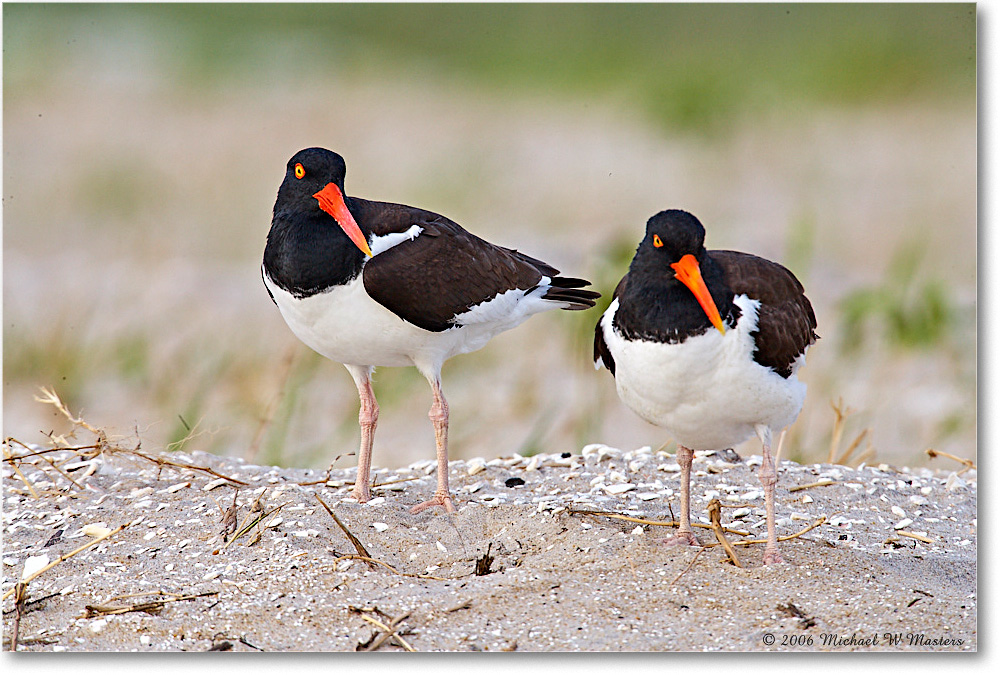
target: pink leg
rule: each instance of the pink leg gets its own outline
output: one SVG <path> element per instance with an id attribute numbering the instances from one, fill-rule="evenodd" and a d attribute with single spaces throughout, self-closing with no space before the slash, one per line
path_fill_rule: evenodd
<path id="1" fill-rule="evenodd" d="M 449 471 L 447 443 L 449 411 L 447 402 L 441 392 L 439 379 L 435 377 L 430 380 L 433 393 L 433 403 L 428 415 L 434 426 L 436 443 L 437 467 L 437 488 L 432 499 L 410 508 L 411 513 L 415 514 L 434 506 L 443 506 L 447 512 L 451 513 L 456 511 L 449 492 L 448 475 Z"/>
<path id="2" fill-rule="evenodd" d="M 764 489 L 765 499 L 767 534 L 767 541 L 764 552 L 763 559 L 764 564 L 776 564 L 784 561 L 778 550 L 775 520 L 775 506 L 774 501 L 775 487 L 777 483 L 777 475 L 775 463 L 770 451 L 771 439 L 770 428 L 758 426 L 757 431 L 763 445 L 763 461 L 758 476 Z"/>
<path id="3" fill-rule="evenodd" d="M 677 460 L 681 468 L 680 495 L 680 525 L 675 536 L 664 541 L 669 545 L 680 545 L 701 546 L 694 534 L 690 522 L 690 477 L 693 454 L 691 449 L 678 445 Z"/>
<path id="4" fill-rule="evenodd" d="M 371 500 L 370 483 L 370 470 L 374 435 L 379 413 L 379 408 L 371 384 L 371 375 L 372 369 L 354 366 L 347 366 L 358 388 L 360 402 L 359 423 L 361 430 L 361 442 L 359 452 L 357 476 L 352 494 L 359 502 L 363 503 Z"/>

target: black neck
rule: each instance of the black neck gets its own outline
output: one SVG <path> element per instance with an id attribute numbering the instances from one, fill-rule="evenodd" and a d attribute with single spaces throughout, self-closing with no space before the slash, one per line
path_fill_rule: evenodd
<path id="1" fill-rule="evenodd" d="M 715 328 L 691 291 L 675 277 L 673 270 L 658 256 L 646 256 L 639 253 L 633 260 L 625 287 L 619 300 L 619 308 L 615 315 L 614 324 L 626 339 L 637 339 L 674 343 Z M 733 302 L 734 295 L 726 283 L 722 269 L 707 255 L 702 255 L 699 261 L 702 276 L 728 329 L 734 327 L 741 313 L 739 308 Z"/>
<path id="2" fill-rule="evenodd" d="M 306 297 L 349 282 L 361 272 L 365 257 L 330 216 L 317 209 L 311 213 L 275 211 L 264 252 L 264 268 L 270 278 L 280 287 L 298 297 Z"/>

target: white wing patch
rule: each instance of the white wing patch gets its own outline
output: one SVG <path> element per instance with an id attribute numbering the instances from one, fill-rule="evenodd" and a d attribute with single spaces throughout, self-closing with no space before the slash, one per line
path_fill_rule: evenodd
<path id="1" fill-rule="evenodd" d="M 417 225 L 413 225 L 404 232 L 391 233 L 379 236 L 373 235 L 369 243 L 373 256 L 377 255 L 405 241 L 411 241 L 417 237 L 424 229 Z"/>

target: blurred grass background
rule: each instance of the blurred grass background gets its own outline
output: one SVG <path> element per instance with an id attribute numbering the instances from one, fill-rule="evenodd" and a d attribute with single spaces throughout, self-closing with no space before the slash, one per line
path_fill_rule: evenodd
<path id="1" fill-rule="evenodd" d="M 446 214 L 482 236 L 538 256 L 610 293 L 625 270 L 648 217 L 664 207 L 687 208 L 706 223 L 709 247 L 747 250 L 784 262 L 800 277 L 816 307 L 821 338 L 801 375 L 811 391 L 783 455 L 802 461 L 825 461 L 833 431 L 832 401 L 850 407 L 843 445 L 866 429 L 869 459 L 921 465 L 928 446 L 976 458 L 976 14 L 974 5 L 406 4 L 4 5 L 3 434 L 34 442 L 63 423 L 31 398 L 40 386 L 54 387 L 74 410 L 122 435 L 139 435 L 145 447 L 185 447 L 280 464 L 322 466 L 357 447 L 357 396 L 346 372 L 298 346 L 259 283 L 259 260 L 286 158 L 303 146 L 324 144 L 347 157 L 349 194 L 417 205 Z M 452 407 L 452 457 L 572 450 L 592 441 L 627 448 L 669 440 L 619 404 L 610 375 L 590 369 L 592 330 L 607 301 L 591 312 L 547 314 L 446 365 L 444 388 Z M 413 369 L 381 369 L 375 383 L 382 409 L 375 463 L 390 466 L 433 456 L 427 385 Z"/>

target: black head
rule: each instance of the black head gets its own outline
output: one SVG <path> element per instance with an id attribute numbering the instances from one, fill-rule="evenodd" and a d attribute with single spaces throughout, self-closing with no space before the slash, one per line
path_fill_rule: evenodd
<path id="1" fill-rule="evenodd" d="M 296 208 L 319 208 L 314 195 L 331 183 L 335 184 L 343 194 L 346 171 L 346 163 L 339 154 L 323 148 L 314 147 L 300 150 L 287 162 L 285 176 L 278 192 L 277 209 L 279 204 Z"/>
<path id="2" fill-rule="evenodd" d="M 299 223 L 324 217 L 322 212 L 331 217 L 360 251 L 369 257 L 373 256 L 366 237 L 351 212 L 344 194 L 344 182 L 346 171 L 345 161 L 339 154 L 322 148 L 307 148 L 296 153 L 287 163 L 285 177 L 278 191 L 272 223 L 281 220 Z"/>
<path id="3" fill-rule="evenodd" d="M 697 218 L 686 211 L 673 209 L 661 211 L 647 221 L 645 236 L 639 248 L 648 248 L 657 255 L 666 258 L 666 264 L 677 262 L 685 255 L 690 254 L 700 261 L 704 255 L 705 229 Z"/>
<path id="4" fill-rule="evenodd" d="M 697 328 L 707 320 L 724 334 L 724 325 L 719 306 L 728 311 L 732 295 L 721 276 L 721 272 L 707 255 L 704 245 L 705 229 L 695 216 L 682 210 L 664 210 L 647 220 L 645 237 L 640 243 L 630 267 L 630 285 L 641 297 L 637 303 L 649 307 L 662 306 L 673 319 L 687 307 L 693 307 L 692 298 L 700 305 L 703 315 L 692 314 L 696 320 L 692 327 Z M 719 304 L 715 300 L 713 294 L 719 296 Z"/>

